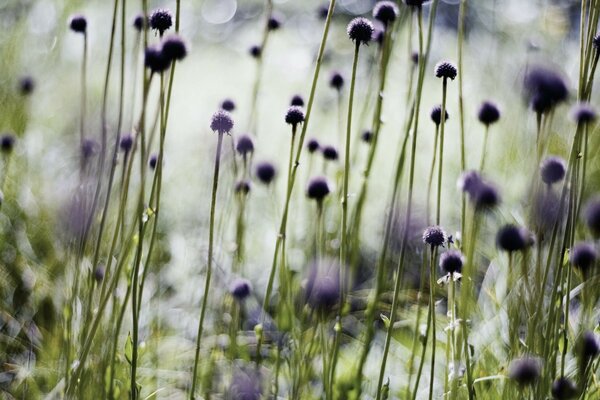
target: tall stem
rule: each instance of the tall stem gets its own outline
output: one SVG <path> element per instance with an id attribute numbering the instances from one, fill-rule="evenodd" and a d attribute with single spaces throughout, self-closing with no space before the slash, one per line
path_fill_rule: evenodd
<path id="1" fill-rule="evenodd" d="M 441 207 L 441 198 L 443 170 L 443 162 L 444 140 L 445 122 L 447 87 L 447 79 L 443 77 L 443 89 L 441 110 L 440 121 L 441 119 L 440 136 L 439 161 L 437 189 L 436 217 L 436 225 L 440 225 Z"/>
<path id="2" fill-rule="evenodd" d="M 209 227 L 209 241 L 208 250 L 207 269 L 199 322 L 198 326 L 194 362 L 192 377 L 192 382 L 190 394 L 190 400 L 195 400 L 195 395 L 198 366 L 200 351 L 204 320 L 206 312 L 212 272 L 213 249 L 214 237 L 214 227 L 216 203 L 216 198 L 217 192 L 221 153 L 223 137 L 223 133 L 218 133 L 218 139 L 215 159 L 210 212 Z"/>

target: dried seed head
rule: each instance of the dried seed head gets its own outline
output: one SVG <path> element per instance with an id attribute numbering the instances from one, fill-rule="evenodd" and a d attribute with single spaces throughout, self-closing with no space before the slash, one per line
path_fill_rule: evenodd
<path id="1" fill-rule="evenodd" d="M 85 34 L 87 29 L 87 20 L 83 15 L 79 14 L 71 17 L 69 24 L 71 30 L 77 33 L 81 33 Z"/>
<path id="2" fill-rule="evenodd" d="M 306 194 L 309 199 L 313 199 L 319 202 L 323 200 L 330 192 L 329 184 L 326 178 L 322 177 L 315 177 L 310 180 L 307 189 Z"/>
<path id="3" fill-rule="evenodd" d="M 322 151 L 324 159 L 328 161 L 337 161 L 339 157 L 337 149 L 333 146 L 332 145 L 328 145 L 323 147 Z"/>
<path id="4" fill-rule="evenodd" d="M 230 293 L 236 300 L 241 301 L 247 298 L 250 294 L 252 290 L 251 283 L 246 279 L 241 278 L 237 278 L 230 283 L 229 290 Z"/>
<path id="5" fill-rule="evenodd" d="M 226 111 L 231 112 L 235 110 L 236 106 L 234 101 L 230 99 L 224 99 L 221 104 L 221 108 Z"/>
<path id="6" fill-rule="evenodd" d="M 431 119 L 435 124 L 439 126 L 441 123 L 441 105 L 437 105 L 432 108 L 430 115 Z M 445 121 L 449 120 L 449 115 L 446 108 L 445 113 Z"/>
<path id="7" fill-rule="evenodd" d="M 454 80 L 457 75 L 457 70 L 456 66 L 452 63 L 447 61 L 442 61 L 435 65 L 435 76 L 439 78 L 448 79 Z"/>
<path id="8" fill-rule="evenodd" d="M 523 386 L 531 385 L 539 379 L 541 371 L 541 360 L 536 358 L 526 357 L 524 358 L 516 359 L 511 362 L 509 366 L 509 377 L 515 381 L 518 385 Z"/>
<path id="9" fill-rule="evenodd" d="M 331 74 L 329 83 L 331 87 L 340 92 L 344 85 L 344 79 L 340 72 L 336 71 L 335 71 Z"/>
<path id="10" fill-rule="evenodd" d="M 234 124 L 233 120 L 230 113 L 224 110 L 217 110 L 213 115 L 211 119 L 210 127 L 212 131 L 221 134 L 230 133 L 233 128 Z"/>
<path id="11" fill-rule="evenodd" d="M 522 228 L 510 224 L 502 227 L 498 232 L 496 236 L 496 242 L 498 247 L 502 250 L 506 251 L 510 253 L 523 250 L 528 246 L 529 238 L 525 234 L 527 231 Z"/>
<path id="12" fill-rule="evenodd" d="M 540 167 L 540 172 L 542 180 L 545 184 L 551 185 L 560 181 L 565 177 L 566 171 L 566 165 L 564 160 L 558 157 L 550 156 L 543 160 Z"/>
<path id="13" fill-rule="evenodd" d="M 588 201 L 585 207 L 584 217 L 586 224 L 592 233 L 596 237 L 600 237 L 600 196 L 597 196 L 592 199 Z"/>
<path id="14" fill-rule="evenodd" d="M 478 118 L 480 122 L 487 126 L 488 126 L 498 121 L 500 117 L 500 111 L 496 104 L 489 101 L 484 101 L 481 105 L 478 112 Z"/>
<path id="15" fill-rule="evenodd" d="M 569 400 L 575 398 L 577 394 L 577 387 L 569 378 L 561 377 L 554 381 L 552 385 L 551 393 L 553 398 L 557 400 Z"/>
<path id="16" fill-rule="evenodd" d="M 242 135 L 238 138 L 237 142 L 236 147 L 237 152 L 244 156 L 254 151 L 254 146 L 252 138 L 248 135 Z"/>
<path id="17" fill-rule="evenodd" d="M 257 164 L 255 171 L 257 178 L 263 183 L 267 185 L 271 183 L 274 178 L 276 174 L 276 170 L 273 164 L 269 162 L 262 162 Z"/>
<path id="18" fill-rule="evenodd" d="M 158 31 L 161 36 L 163 35 L 165 31 L 171 28 L 173 23 L 173 19 L 172 15 L 170 11 L 166 9 L 156 9 L 150 14 L 149 22 L 151 29 Z"/>
<path id="19" fill-rule="evenodd" d="M 570 251 L 570 255 L 569 259 L 572 265 L 578 268 L 583 272 L 587 272 L 589 269 L 593 267 L 596 261 L 597 257 L 597 253 L 593 245 L 589 243 L 577 243 Z"/>
<path id="20" fill-rule="evenodd" d="M 285 117 L 285 123 L 292 125 L 294 131 L 298 125 L 304 122 L 305 117 L 304 112 L 301 107 L 297 106 L 290 106 L 287 111 Z"/>
<path id="21" fill-rule="evenodd" d="M 460 251 L 456 250 L 448 250 L 440 255 L 440 259 L 439 263 L 440 267 L 445 273 L 449 274 L 456 273 L 460 273 L 462 269 L 464 262 L 464 256 Z"/>
<path id="22" fill-rule="evenodd" d="M 312 154 L 313 153 L 317 151 L 320 147 L 319 143 L 316 139 L 312 138 L 307 141 L 307 145 L 306 145 L 308 152 Z"/>
<path id="23" fill-rule="evenodd" d="M 299 95 L 294 95 L 291 100 L 290 105 L 293 106 L 303 107 L 305 103 L 303 97 Z"/>
<path id="24" fill-rule="evenodd" d="M 161 52 L 164 57 L 170 61 L 179 61 L 183 60 L 186 56 L 188 52 L 186 43 L 182 38 L 177 35 L 173 34 L 163 39 L 161 47 Z"/>
<path id="25" fill-rule="evenodd" d="M 439 226 L 431 226 L 426 228 L 424 232 L 422 237 L 424 243 L 432 247 L 432 248 L 442 246 L 446 243 L 447 237 L 445 231 Z"/>
<path id="26" fill-rule="evenodd" d="M 591 123 L 595 121 L 597 117 L 597 114 L 594 108 L 588 103 L 579 103 L 573 107 L 572 112 L 572 116 L 574 120 L 578 123 L 583 124 Z"/>
<path id="27" fill-rule="evenodd" d="M 373 9 L 373 17 L 381 22 L 385 26 L 392 23 L 396 20 L 399 13 L 399 9 L 395 2 L 385 0 L 377 3 L 376 4 Z"/>
<path id="28" fill-rule="evenodd" d="M 363 17 L 358 17 L 349 22 L 347 28 L 347 32 L 350 39 L 358 45 L 363 44 L 367 44 L 371 41 L 374 29 L 372 22 L 367 19 Z"/>

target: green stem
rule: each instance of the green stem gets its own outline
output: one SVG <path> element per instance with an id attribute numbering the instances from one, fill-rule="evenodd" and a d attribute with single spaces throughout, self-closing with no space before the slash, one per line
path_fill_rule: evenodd
<path id="1" fill-rule="evenodd" d="M 439 135 L 439 125 L 436 124 L 435 136 L 434 140 L 433 155 L 430 170 L 428 181 L 427 190 L 427 199 L 426 214 L 426 218 L 427 224 L 430 224 L 431 200 L 431 194 L 433 178 L 437 158 Z"/>
<path id="2" fill-rule="evenodd" d="M 443 87 L 442 100 L 440 120 L 441 121 L 440 134 L 440 143 L 439 154 L 438 173 L 437 192 L 436 215 L 436 225 L 440 225 L 441 211 L 441 200 L 443 169 L 444 134 L 445 130 L 445 121 L 447 89 L 447 79 L 443 77 Z"/>

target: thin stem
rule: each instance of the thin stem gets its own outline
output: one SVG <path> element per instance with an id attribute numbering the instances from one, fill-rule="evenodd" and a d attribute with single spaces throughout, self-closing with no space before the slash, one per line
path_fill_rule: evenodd
<path id="1" fill-rule="evenodd" d="M 489 125 L 486 124 L 484 134 L 484 139 L 481 156 L 480 167 L 479 169 L 480 173 L 483 173 L 484 167 L 487 151 L 488 140 L 489 132 Z"/>
<path id="2" fill-rule="evenodd" d="M 194 363 L 192 377 L 192 383 L 190 393 L 190 400 L 195 400 L 195 395 L 198 366 L 203 328 L 204 321 L 209 295 L 210 284 L 212 272 L 213 249 L 214 237 L 214 228 L 216 201 L 220 163 L 220 159 L 222 147 L 223 133 L 218 133 L 218 139 L 215 159 L 211 201 L 209 225 L 209 239 L 208 250 L 207 269 L 201 309 L 196 342 Z"/>
<path id="3" fill-rule="evenodd" d="M 430 268 L 429 297 L 429 310 L 431 321 L 431 335 L 432 339 L 430 372 L 429 393 L 429 400 L 433 398 L 434 375 L 435 369 L 436 340 L 436 324 L 435 301 L 435 286 L 436 284 L 435 263 L 437 248 L 433 247 L 431 251 Z"/>
<path id="4" fill-rule="evenodd" d="M 431 195 L 432 185 L 435 168 L 437 158 L 439 135 L 439 126 L 440 125 L 436 124 L 435 135 L 434 141 L 433 154 L 428 181 L 427 190 L 427 197 L 426 216 L 426 220 L 429 225 L 430 223 L 431 201 Z"/>
<path id="5" fill-rule="evenodd" d="M 436 215 L 436 225 L 440 225 L 441 209 L 441 200 L 443 169 L 443 162 L 444 140 L 445 124 L 446 120 L 445 116 L 446 110 L 447 84 L 447 79 L 443 77 L 443 89 L 441 111 L 440 119 L 441 123 L 440 132 L 440 143 L 439 152 L 438 173 L 437 192 Z"/>

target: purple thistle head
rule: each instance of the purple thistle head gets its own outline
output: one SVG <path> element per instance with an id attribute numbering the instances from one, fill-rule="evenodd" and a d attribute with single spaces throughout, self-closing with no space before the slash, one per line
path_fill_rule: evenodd
<path id="1" fill-rule="evenodd" d="M 79 14 L 72 16 L 70 19 L 69 26 L 70 28 L 73 32 L 85 34 L 87 29 L 87 21 L 86 17 L 80 14 Z"/>
<path id="2" fill-rule="evenodd" d="M 457 185 L 460 190 L 467 193 L 473 199 L 476 193 L 479 186 L 483 181 L 482 176 L 476 171 L 472 170 L 470 171 L 466 171 L 462 173 L 458 180 Z"/>
<path id="3" fill-rule="evenodd" d="M 350 39 L 355 42 L 357 46 L 361 44 L 367 44 L 371 41 L 374 29 L 372 22 L 367 19 L 363 17 L 358 17 L 349 22 L 347 29 L 347 33 Z"/>
<path id="4" fill-rule="evenodd" d="M 558 157 L 550 156 L 543 160 L 540 167 L 540 171 L 541 177 L 543 182 L 549 185 L 559 182 L 565 177 L 566 171 L 566 165 L 564 160 Z"/>
<path id="5" fill-rule="evenodd" d="M 526 357 L 524 358 L 516 359 L 511 362 L 509 366 L 509 377 L 515 381 L 520 386 L 526 386 L 534 384 L 539 379 L 541 372 L 541 360 L 537 358 Z"/>
<path id="6" fill-rule="evenodd" d="M 18 88 L 21 95 L 25 96 L 29 95 L 34 91 L 35 87 L 35 83 L 34 79 L 30 76 L 24 76 L 19 79 Z"/>
<path id="7" fill-rule="evenodd" d="M 337 149 L 333 146 L 331 145 L 327 145 L 322 148 L 322 153 L 325 160 L 330 161 L 337 161 L 339 157 Z"/>
<path id="8" fill-rule="evenodd" d="M 144 26 L 147 21 L 147 18 L 141 13 L 134 17 L 133 24 L 132 24 L 135 29 L 139 32 L 141 32 L 143 30 Z"/>
<path id="9" fill-rule="evenodd" d="M 498 121 L 500 117 L 500 111 L 497 105 L 489 101 L 484 101 L 481 105 L 478 112 L 478 118 L 480 122 L 487 126 L 488 126 Z"/>
<path id="10" fill-rule="evenodd" d="M 0 136 L 0 151 L 3 153 L 8 154 L 12 152 L 16 140 L 14 135 L 11 133 L 5 133 Z"/>
<path id="11" fill-rule="evenodd" d="M 431 226 L 426 228 L 423 234 L 422 238 L 424 243 L 428 245 L 432 248 L 443 246 L 446 242 L 447 238 L 445 231 L 439 226 Z"/>
<path id="12" fill-rule="evenodd" d="M 233 380 L 230 386 L 228 396 L 227 398 L 234 400 L 260 400 L 262 396 L 261 382 L 259 374 L 255 370 L 247 368 L 249 369 L 239 369 L 234 373 Z"/>
<path id="13" fill-rule="evenodd" d="M 567 400 L 575 398 L 578 392 L 575 384 L 569 379 L 565 377 L 562 377 L 555 380 L 552 385 L 551 391 L 553 399 L 560 400 Z"/>
<path id="14" fill-rule="evenodd" d="M 163 39 L 161 46 L 161 52 L 164 57 L 170 61 L 181 61 L 186 57 L 188 53 L 187 46 L 185 42 L 180 36 L 174 34 L 168 36 Z"/>
<path id="15" fill-rule="evenodd" d="M 428 2 L 430 0 L 404 0 L 404 1 L 407 6 L 412 7 L 420 8 L 424 5 L 423 4 Z"/>
<path id="16" fill-rule="evenodd" d="M 306 194 L 309 199 L 316 200 L 318 202 L 322 202 L 325 197 L 330 194 L 330 189 L 329 184 L 326 178 L 322 177 L 313 177 L 309 182 L 307 186 Z"/>
<path id="17" fill-rule="evenodd" d="M 236 107 L 235 102 L 231 99 L 224 99 L 221 104 L 221 108 L 226 111 L 230 112 L 234 111 Z"/>
<path id="18" fill-rule="evenodd" d="M 572 112 L 572 116 L 575 121 L 580 124 L 586 124 L 594 122 L 596 120 L 597 116 L 596 110 L 588 103 L 579 103 L 573 107 Z"/>
<path id="19" fill-rule="evenodd" d="M 526 94 L 536 113 L 544 113 L 559 104 L 567 100 L 569 94 L 569 90 L 566 82 L 562 75 L 557 72 L 546 67 L 539 66 L 535 66 L 530 68 L 525 77 L 524 84 Z"/>
<path id="20" fill-rule="evenodd" d="M 282 22 L 283 18 L 279 15 L 277 15 L 273 14 L 269 19 L 267 22 L 267 26 L 268 30 L 272 31 L 277 30 L 282 27 Z"/>
<path id="21" fill-rule="evenodd" d="M 298 95 L 294 95 L 291 100 L 290 105 L 293 106 L 304 107 L 304 100 L 302 96 Z"/>
<path id="22" fill-rule="evenodd" d="M 597 259 L 597 254 L 596 250 L 592 244 L 588 243 L 578 243 L 570 250 L 570 254 L 569 259 L 571 264 L 579 269 L 583 272 L 586 272 L 591 269 L 594 265 Z"/>
<path id="23" fill-rule="evenodd" d="M 597 196 L 587 202 L 584 213 L 584 217 L 586 224 L 592 233 L 596 237 L 600 237 L 600 196 Z"/>
<path id="24" fill-rule="evenodd" d="M 248 135 L 241 135 L 238 139 L 236 144 L 236 148 L 237 152 L 241 154 L 243 156 L 245 156 L 254 151 L 254 146 L 252 138 Z"/>
<path id="25" fill-rule="evenodd" d="M 261 46 L 257 45 L 252 45 L 249 50 L 249 54 L 254 58 L 260 58 L 262 53 L 262 49 Z"/>
<path id="26" fill-rule="evenodd" d="M 440 259 L 439 263 L 441 270 L 448 274 L 460 273 L 462 269 L 464 262 L 464 256 L 460 251 L 456 250 L 448 250 L 440 255 Z"/>
<path id="27" fill-rule="evenodd" d="M 499 248 L 510 253 L 523 250 L 528 246 L 529 241 L 529 237 L 524 233 L 529 232 L 521 228 L 514 225 L 509 224 L 502 227 L 498 232 L 496 236 L 496 241 L 498 248 Z"/>
<path id="28" fill-rule="evenodd" d="M 173 19 L 172 15 L 170 11 L 166 9 L 155 9 L 151 14 L 149 20 L 149 24 L 151 29 L 158 31 L 161 36 L 165 33 L 164 32 L 171 28 L 173 23 Z"/>
<path id="29" fill-rule="evenodd" d="M 217 110 L 213 115 L 211 119 L 210 127 L 212 131 L 221 134 L 230 133 L 233 128 L 234 124 L 231 114 L 226 111 L 222 110 Z"/>
<path id="30" fill-rule="evenodd" d="M 435 65 L 435 76 L 439 78 L 445 79 L 449 79 L 454 80 L 457 75 L 457 70 L 456 66 L 452 63 L 447 61 L 442 61 Z"/>
<path id="31" fill-rule="evenodd" d="M 330 260 L 321 260 L 314 263 L 310 268 L 308 278 L 306 282 L 305 291 L 306 301 L 310 307 L 323 313 L 331 312 L 338 302 L 340 294 L 339 269 L 340 267 L 336 261 Z"/>
<path id="32" fill-rule="evenodd" d="M 307 142 L 307 143 L 306 147 L 309 153 L 311 154 L 319 150 L 320 146 L 318 141 L 314 138 L 310 138 Z"/>
<path id="33" fill-rule="evenodd" d="M 86 160 L 97 154 L 99 146 L 99 145 L 96 140 L 89 138 L 85 138 L 82 143 L 81 146 L 81 150 L 83 158 Z"/>
<path id="34" fill-rule="evenodd" d="M 335 71 L 331 74 L 329 82 L 330 86 L 339 92 L 343 88 L 344 84 L 344 79 L 341 73 L 337 71 Z"/>
<path id="35" fill-rule="evenodd" d="M 361 137 L 362 141 L 368 144 L 369 144 L 372 142 L 373 138 L 373 132 L 369 130 L 365 130 L 361 135 Z"/>
<path id="36" fill-rule="evenodd" d="M 399 13 L 399 9 L 395 2 L 386 0 L 376 3 L 373 9 L 373 17 L 377 20 L 381 22 L 385 26 L 386 26 L 392 23 L 396 20 Z"/>
<path id="37" fill-rule="evenodd" d="M 229 292 L 236 300 L 241 301 L 248 297 L 252 291 L 252 287 L 250 283 L 247 279 L 240 278 L 236 278 L 236 279 L 232 281 L 229 287 Z"/>
<path id="38" fill-rule="evenodd" d="M 150 155 L 148 163 L 149 163 L 149 167 L 153 170 L 155 169 L 158 161 L 158 155 L 155 153 Z"/>
<path id="39" fill-rule="evenodd" d="M 583 359 L 587 362 L 597 357 L 600 353 L 600 343 L 596 334 L 590 331 L 585 331 L 582 335 L 579 340 L 577 347 L 579 357 Z"/>
<path id="40" fill-rule="evenodd" d="M 121 136 L 121 137 L 119 146 L 122 151 L 127 154 L 131 149 L 133 145 L 134 140 L 132 135 L 130 134 L 125 134 Z"/>
<path id="41" fill-rule="evenodd" d="M 290 106 L 287 111 L 285 117 L 285 123 L 292 125 L 294 132 L 298 124 L 304 123 L 305 116 L 304 112 L 301 107 L 297 106 Z"/>
<path id="42" fill-rule="evenodd" d="M 441 109 L 441 105 L 437 105 L 432 108 L 430 115 L 431 119 L 435 124 L 439 126 L 441 123 L 441 115 L 442 111 Z M 449 119 L 449 115 L 446 108 L 445 113 L 445 123 Z"/>
<path id="43" fill-rule="evenodd" d="M 276 170 L 273 164 L 269 162 L 261 162 L 257 164 L 255 171 L 256 177 L 264 184 L 269 185 L 275 177 L 276 173 Z"/>
<path id="44" fill-rule="evenodd" d="M 160 73 L 166 70 L 170 65 L 170 61 L 163 53 L 161 48 L 155 46 L 151 46 L 145 49 L 145 57 L 144 62 L 146 67 L 150 69 L 154 73 Z"/>

